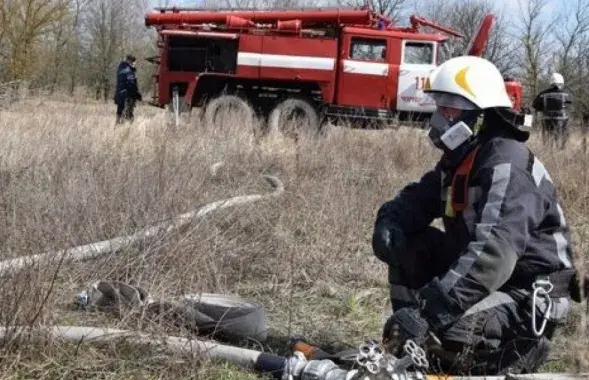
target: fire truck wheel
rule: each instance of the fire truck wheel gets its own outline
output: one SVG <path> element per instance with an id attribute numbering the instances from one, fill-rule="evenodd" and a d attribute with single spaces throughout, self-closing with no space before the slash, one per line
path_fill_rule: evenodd
<path id="1" fill-rule="evenodd" d="M 276 133 L 290 136 L 301 133 L 309 133 L 315 135 L 320 132 L 320 120 L 319 115 L 315 107 L 307 100 L 299 98 L 289 98 L 282 101 L 273 109 L 268 118 L 268 133 L 272 134 Z"/>
<path id="2" fill-rule="evenodd" d="M 225 117 L 228 123 L 229 122 L 239 121 L 239 125 L 253 126 L 255 117 L 253 108 L 243 99 L 235 95 L 222 95 L 210 101 L 206 106 L 203 117 L 203 122 L 207 125 L 212 125 L 218 127 L 223 127 Z"/>

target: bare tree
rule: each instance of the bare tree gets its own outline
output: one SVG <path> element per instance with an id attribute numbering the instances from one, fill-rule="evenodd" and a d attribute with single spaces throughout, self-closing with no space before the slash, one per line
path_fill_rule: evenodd
<path id="1" fill-rule="evenodd" d="M 576 0 L 572 3 L 562 4 L 563 9 L 559 22 L 555 25 L 554 34 L 557 44 L 556 53 L 557 51 L 555 65 L 557 70 L 564 75 L 565 78 L 572 78 L 576 70 L 576 66 L 580 57 L 575 55 L 575 50 L 583 36 L 589 31 L 589 0 Z"/>
<path id="2" fill-rule="evenodd" d="M 204 0 L 201 5 L 206 8 L 253 8 L 259 8 L 264 5 L 264 1 L 258 0 Z"/>
<path id="3" fill-rule="evenodd" d="M 88 78 L 94 87 L 96 98 L 102 96 L 106 100 L 111 92 L 111 88 L 112 84 L 111 80 L 113 69 L 117 60 L 122 56 L 123 36 L 122 32 L 125 27 L 127 8 L 125 3 L 115 0 L 93 0 L 89 5 L 84 16 L 84 25 L 85 29 L 83 47 L 86 59 L 85 65 L 89 70 L 90 77 Z"/>
<path id="4" fill-rule="evenodd" d="M 465 36 L 464 38 L 450 38 L 444 45 L 444 53 L 441 58 L 442 61 L 449 58 L 465 54 L 469 43 L 478 31 L 478 27 L 487 14 L 492 14 L 495 18 L 493 27 L 490 34 L 483 57 L 488 59 L 494 63 L 502 73 L 508 74 L 516 69 L 516 61 L 514 45 L 508 29 L 509 23 L 502 10 L 496 8 L 495 3 L 490 0 L 473 0 L 466 2 L 459 1 L 449 2 L 445 0 L 435 0 L 421 3 L 417 3 L 416 11 L 440 24 L 448 26 Z"/>
<path id="5" fill-rule="evenodd" d="M 311 7 L 318 6 L 322 5 L 316 1 L 308 0 L 268 0 L 267 2 L 269 7 L 275 8 L 286 9 L 298 9 Z"/>
<path id="6" fill-rule="evenodd" d="M 15 3 L 9 2 L 4 1 L 6 0 L 0 0 L 0 45 L 5 46 L 4 44 L 5 38 L 8 33 L 9 27 L 9 21 L 10 15 L 13 11 L 12 6 Z"/>
<path id="7" fill-rule="evenodd" d="M 518 0 L 520 10 L 519 15 L 519 23 L 517 27 L 518 38 L 521 52 L 518 61 L 519 69 L 523 78 L 525 92 L 525 96 L 529 102 L 538 93 L 539 87 L 539 81 L 546 63 L 548 55 L 552 48 L 549 39 L 551 29 L 557 20 L 553 18 L 547 22 L 542 19 L 543 13 L 548 0 Z"/>
<path id="8" fill-rule="evenodd" d="M 587 46 L 589 30 L 589 0 L 575 0 L 571 2 L 561 5 L 561 11 L 559 22 L 553 27 L 553 34 L 555 42 L 555 48 L 550 61 L 552 70 L 559 72 L 564 76 L 566 85 L 575 98 L 574 110 L 581 114 L 589 115 L 589 100 L 586 99 L 589 95 L 586 84 L 589 77 L 589 73 L 587 65 L 589 54 Z"/>
<path id="9" fill-rule="evenodd" d="M 81 45 L 80 49 L 86 73 L 84 80 L 89 86 L 93 87 L 95 96 L 107 100 L 112 98 L 117 64 L 129 53 L 133 53 L 140 59 L 140 52 L 147 51 L 155 43 L 152 32 L 145 28 L 144 21 L 144 14 L 149 11 L 152 4 L 149 0 L 127 0 L 123 3 L 119 0 L 90 0 L 82 11 L 80 38 Z"/>
<path id="10" fill-rule="evenodd" d="M 60 84 L 71 78 L 72 93 L 75 86 L 75 79 L 78 73 L 79 59 L 79 52 L 78 34 L 82 9 L 89 0 L 71 0 L 69 3 L 69 10 L 65 17 L 61 20 L 54 22 L 50 28 L 44 40 L 45 49 L 47 50 L 45 54 L 46 57 L 45 64 L 41 67 L 44 72 L 42 83 L 50 86 L 52 93 L 56 90 Z"/>
<path id="11" fill-rule="evenodd" d="M 40 83 L 69 89 L 72 94 L 77 85 L 84 84 L 93 88 L 96 95 L 107 100 L 112 95 L 117 63 L 130 51 L 139 57 L 138 75 L 145 78 L 152 73 L 149 66 L 143 66 L 141 57 L 155 52 L 155 31 L 144 26 L 144 16 L 152 7 L 176 5 L 177 1 L 161 0 L 26 0 L 0 0 L 0 80 L 27 78 L 39 78 Z M 461 32 L 466 38 L 449 38 L 442 59 L 463 54 L 484 16 L 490 12 L 496 19 L 483 56 L 493 61 L 504 74 L 517 74 L 522 80 L 528 98 L 537 93 L 549 68 L 562 72 L 580 105 L 582 99 L 589 98 L 589 92 L 583 85 L 589 78 L 589 0 L 572 0 L 559 6 L 562 12 L 557 24 L 547 8 L 548 0 L 518 0 L 519 10 L 514 16 L 517 22 L 512 28 L 505 12 L 492 0 L 204 0 L 194 0 L 193 6 L 233 8 L 295 8 L 319 6 L 358 7 L 369 5 L 373 10 L 388 17 L 397 24 L 402 24 L 402 17 L 411 11 Z M 583 106 L 589 115 L 589 100 L 587 106 Z"/>
<path id="12" fill-rule="evenodd" d="M 589 35 L 585 34 L 579 38 L 575 55 L 576 55 L 575 64 L 576 72 L 573 78 L 569 77 L 568 79 L 574 98 L 574 107 L 578 114 L 584 121 L 585 132 L 587 129 L 587 122 L 589 122 L 589 89 L 586 84 L 589 80 Z"/>
<path id="13" fill-rule="evenodd" d="M 510 20 L 506 17 L 504 12 L 496 12 L 495 25 L 487 43 L 486 50 L 483 56 L 493 62 L 504 75 L 516 74 L 518 68 L 517 63 L 517 42 L 513 40 L 512 35 L 509 29 Z"/>
<path id="14" fill-rule="evenodd" d="M 12 13 L 15 13 L 14 4 L 13 2 L 7 2 L 4 0 L 0 0 L 0 46 L 4 47 L 9 46 L 8 39 L 7 37 L 9 32 L 9 21 Z M 0 49 L 0 81 L 4 80 L 8 75 L 6 68 L 8 65 L 10 57 L 8 49 L 4 48 L 5 49 Z"/>
<path id="15" fill-rule="evenodd" d="M 6 55 L 8 59 L 6 77 L 10 79 L 24 79 L 29 77 L 32 73 L 37 53 L 39 49 L 38 43 L 40 38 L 48 32 L 54 23 L 62 21 L 68 12 L 69 0 L 13 0 L 0 3 L 2 7 L 3 26 L 1 28 L 5 42 L 2 47 L 7 51 Z"/>
<path id="16" fill-rule="evenodd" d="M 340 0 L 336 1 L 337 6 L 354 7 L 368 6 L 374 11 L 389 18 L 392 22 L 397 23 L 400 21 L 404 12 L 408 6 L 408 0 Z"/>
<path id="17" fill-rule="evenodd" d="M 270 8 L 291 9 L 297 9 L 311 7 L 338 6 L 347 6 L 344 2 L 344 0 L 205 0 L 199 3 L 200 7 L 213 9 L 218 8 L 235 8 L 258 9 Z M 350 2 L 354 0 L 346 0 Z"/>

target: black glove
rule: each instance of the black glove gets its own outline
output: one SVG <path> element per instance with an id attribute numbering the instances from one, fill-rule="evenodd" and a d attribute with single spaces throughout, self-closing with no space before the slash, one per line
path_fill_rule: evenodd
<path id="1" fill-rule="evenodd" d="M 403 346 L 408 339 L 413 340 L 417 345 L 422 345 L 428 336 L 430 329 L 428 322 L 422 317 L 418 309 L 407 307 L 399 310 L 393 313 L 386 322 L 383 329 L 382 342 L 387 352 L 398 357 L 403 356 Z"/>
<path id="2" fill-rule="evenodd" d="M 400 253 L 405 249 L 405 240 L 404 233 L 401 228 L 385 219 L 376 221 L 373 233 L 372 242 L 373 250 L 376 257 L 380 260 L 388 264 L 391 264 L 391 257 Z"/>

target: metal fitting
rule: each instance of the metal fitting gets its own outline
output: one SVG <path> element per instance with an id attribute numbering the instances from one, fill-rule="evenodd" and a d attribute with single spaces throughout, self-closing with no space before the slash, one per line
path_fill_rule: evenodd
<path id="1" fill-rule="evenodd" d="M 400 359 L 385 353 L 381 346 L 374 342 L 370 342 L 359 347 L 356 363 L 361 367 L 357 370 L 343 370 L 331 360 L 307 360 L 301 352 L 296 351 L 292 357 L 288 358 L 281 380 L 379 380 L 400 379 L 408 376 L 407 369 L 411 366 L 416 367 L 417 371 L 411 375 L 414 379 L 425 379 L 424 374 L 418 370 L 429 366 L 424 350 L 412 341 L 408 340 L 404 347 L 406 355 Z"/>
<path id="2" fill-rule="evenodd" d="M 343 377 L 338 376 L 340 371 L 344 374 L 348 372 L 340 369 L 333 361 L 329 360 L 314 360 L 309 362 L 305 367 L 301 375 L 301 380 L 325 380 L 329 379 L 334 380 L 345 379 L 345 376 Z M 335 371 L 339 373 L 331 373 Z"/>
<path id="3" fill-rule="evenodd" d="M 300 351 L 295 351 L 291 357 L 287 358 L 281 379 L 282 380 L 292 380 L 299 379 L 302 372 L 308 362 L 303 353 L 299 352 Z"/>
<path id="4" fill-rule="evenodd" d="M 77 304 L 80 309 L 86 309 L 89 303 L 89 295 L 87 291 L 85 290 L 84 290 L 77 295 Z"/>

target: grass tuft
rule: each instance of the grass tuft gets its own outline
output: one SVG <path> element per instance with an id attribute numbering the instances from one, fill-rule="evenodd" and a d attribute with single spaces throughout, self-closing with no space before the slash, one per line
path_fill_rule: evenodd
<path id="1" fill-rule="evenodd" d="M 71 247 L 134 232 L 138 228 L 193 209 L 205 203 L 232 196 L 272 191 L 260 174 L 276 174 L 287 186 L 283 197 L 221 212 L 164 237 L 85 263 L 32 270 L 4 280 L 0 286 L 0 323 L 37 325 L 68 324 L 137 328 L 157 333 L 188 334 L 177 327 L 133 317 L 81 312 L 72 305 L 76 294 L 98 279 L 135 281 L 157 298 L 200 292 L 221 292 L 252 298 L 263 304 L 277 350 L 289 334 L 298 333 L 328 349 L 346 348 L 380 336 L 382 323 L 389 312 L 386 267 L 372 255 L 370 240 L 376 209 L 406 183 L 417 178 L 438 159 L 438 154 L 427 142 L 423 130 L 405 128 L 377 131 L 331 128 L 320 140 L 302 136 L 297 143 L 279 136 L 263 137 L 253 132 L 257 125 L 242 125 L 239 119 L 231 119 L 220 130 L 199 124 L 195 117 L 183 116 L 181 126 L 173 127 L 164 111 L 139 106 L 135 124 L 115 126 L 113 106 L 90 102 L 61 102 L 48 99 L 29 99 L 0 111 L 0 258 L 5 259 Z M 79 346 L 67 344 L 25 345 L 12 342 L 1 349 L 0 378 L 99 378 L 160 379 L 165 378 L 226 379 L 249 378 L 232 366 L 135 349 L 124 345 Z M 566 215 L 574 233 L 575 253 L 583 268 L 589 230 L 588 158 L 578 134 L 571 137 L 570 147 L 564 151 L 543 148 L 535 134 L 529 144 L 544 162 L 558 185 Z M 589 347 L 584 310 L 578 305 L 568 325 L 558 337 L 547 369 L 588 369 Z M 224 164 L 213 177 L 210 166 L 222 160 Z"/>

